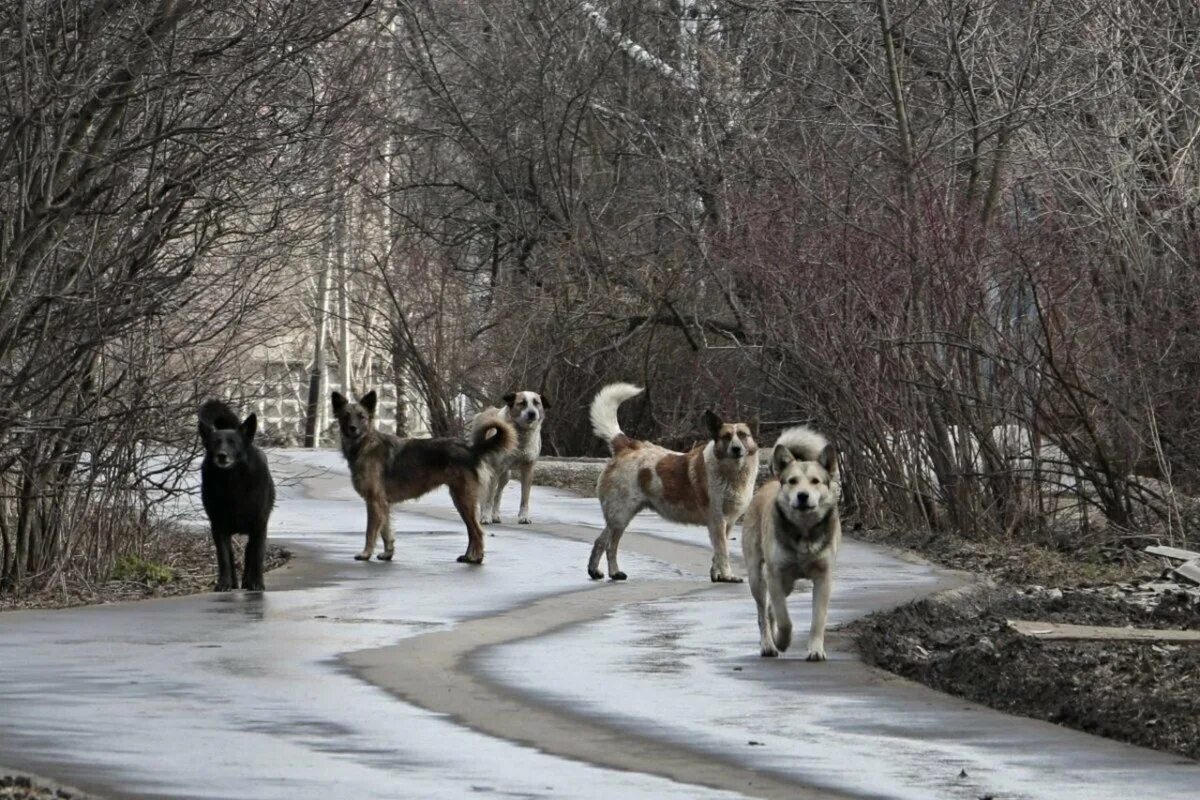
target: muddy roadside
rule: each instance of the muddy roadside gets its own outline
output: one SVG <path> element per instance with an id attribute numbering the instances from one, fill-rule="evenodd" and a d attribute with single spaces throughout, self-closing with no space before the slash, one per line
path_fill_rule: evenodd
<path id="1" fill-rule="evenodd" d="M 54 581 L 41 590 L 16 594 L 0 594 L 0 612 L 37 609 L 53 609 L 187 595 L 212 591 L 216 578 L 216 558 L 211 538 L 206 531 L 170 525 L 161 529 L 139 554 L 119 558 L 108 576 L 101 580 L 65 579 Z M 286 565 L 293 556 L 291 549 L 268 541 L 264 564 L 267 573 Z M 245 537 L 237 536 L 234 545 L 238 574 L 242 573 Z"/>
<path id="2" fill-rule="evenodd" d="M 972 540 L 952 535 L 864 528 L 848 518 L 848 533 L 855 538 L 917 553 L 944 566 L 985 577 L 979 589 L 925 599 L 851 623 L 845 630 L 868 663 L 936 689 L 1010 713 L 1049 721 L 1108 738 L 1200 759 L 1200 695 L 1195 692 L 1195 678 L 1200 675 L 1200 645 L 1035 640 L 1017 633 L 1006 624 L 1011 619 L 1123 627 L 1200 629 L 1200 590 L 1169 576 L 1167 562 L 1142 552 L 1149 539 L 1100 537 L 1090 539 L 1049 531 L 1043 541 Z M 604 460 L 542 459 L 535 474 L 535 482 L 592 496 Z"/>
<path id="3" fill-rule="evenodd" d="M 1200 630 L 1200 588 L 1170 574 L 1170 562 L 1142 552 L 1153 537 L 1114 536 L 1090 538 L 1052 535 L 1040 541 L 968 540 L 950 533 L 906 533 L 858 529 L 853 536 L 912 549 L 936 563 L 984 576 L 980 590 L 928 598 L 859 620 L 846 627 L 867 662 L 930 687 L 1010 713 L 1036 718 L 1121 741 L 1200 760 L 1200 697 L 1194 690 L 1200 670 L 1200 646 L 1149 642 L 1041 640 L 1017 633 L 1007 622 L 1013 619 L 1110 627 Z"/>

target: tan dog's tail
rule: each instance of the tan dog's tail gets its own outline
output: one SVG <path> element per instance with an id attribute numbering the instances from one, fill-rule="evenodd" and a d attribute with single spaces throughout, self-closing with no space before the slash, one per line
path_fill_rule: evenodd
<path id="1" fill-rule="evenodd" d="M 484 419 L 474 421 L 472 425 L 470 450 L 476 465 L 489 454 L 511 450 L 517 445 L 517 436 L 515 430 L 511 424 L 497 415 L 491 414 Z"/>
<path id="2" fill-rule="evenodd" d="M 590 410 L 590 418 L 595 435 L 609 444 L 615 454 L 628 439 L 620 429 L 617 414 L 617 407 L 625 401 L 642 393 L 643 389 L 628 383 L 614 383 L 603 387 L 593 400 Z"/>
<path id="3" fill-rule="evenodd" d="M 803 461 L 814 461 L 830 472 L 836 481 L 839 469 L 836 451 L 824 435 L 806 426 L 798 426 L 783 430 L 776 443 L 776 448 L 786 448 L 793 458 Z"/>

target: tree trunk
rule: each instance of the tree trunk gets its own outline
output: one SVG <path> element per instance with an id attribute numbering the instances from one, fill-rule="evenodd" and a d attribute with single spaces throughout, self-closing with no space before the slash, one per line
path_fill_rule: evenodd
<path id="1" fill-rule="evenodd" d="M 316 307 L 317 319 L 313 361 L 310 374 L 304 441 L 304 446 L 310 448 L 319 448 L 323 423 L 323 399 L 326 376 L 326 361 L 325 342 L 327 337 L 330 275 L 334 263 L 332 236 L 327 239 L 325 250 L 322 258 Z"/>

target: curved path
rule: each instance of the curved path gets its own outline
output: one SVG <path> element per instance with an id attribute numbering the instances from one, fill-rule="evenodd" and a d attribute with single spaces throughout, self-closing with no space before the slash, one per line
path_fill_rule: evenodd
<path id="1" fill-rule="evenodd" d="M 443 495 L 397 512 L 398 562 L 352 563 L 365 516 L 334 453 L 274 453 L 276 472 L 309 472 L 303 482 L 284 487 L 272 530 L 303 550 L 292 566 L 268 576 L 267 595 L 211 595 L 52 612 L 0 614 L 0 763 L 38 772 L 99 793 L 124 797 L 320 798 L 339 797 L 834 797 L 1193 797 L 1199 765 L 965 704 L 864 667 L 834 635 L 827 664 L 757 659 L 753 606 L 745 587 L 708 584 L 705 533 L 641 517 L 624 540 L 627 584 L 590 583 L 582 569 L 599 521 L 595 503 L 539 489 L 533 503 L 538 525 L 496 528 L 483 569 L 452 563 L 466 537 Z M 955 577 L 909 559 L 851 542 L 844 553 L 834 600 L 834 622 L 955 584 Z M 806 601 L 797 595 L 794 614 L 804 620 Z"/>

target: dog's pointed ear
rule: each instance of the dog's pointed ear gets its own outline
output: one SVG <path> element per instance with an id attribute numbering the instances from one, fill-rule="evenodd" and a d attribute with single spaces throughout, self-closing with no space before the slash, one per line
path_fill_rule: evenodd
<path id="1" fill-rule="evenodd" d="M 203 442 L 207 443 L 208 440 L 214 431 L 214 427 L 206 420 L 200 420 L 198 426 L 199 434 Z"/>
<path id="2" fill-rule="evenodd" d="M 779 479 L 785 469 L 796 460 L 789 448 L 784 444 L 780 443 L 775 446 L 772 453 L 771 462 L 772 473 Z"/>
<path id="3" fill-rule="evenodd" d="M 331 396 L 333 411 L 339 415 L 348 403 L 347 398 L 335 390 Z"/>
<path id="4" fill-rule="evenodd" d="M 506 394 L 502 397 L 502 401 L 506 406 L 511 407 L 516 397 L 516 392 L 511 392 Z"/>
<path id="5" fill-rule="evenodd" d="M 757 414 L 749 420 L 748 425 L 751 435 L 751 437 L 757 440 L 760 432 L 760 419 Z"/>
<path id="6" fill-rule="evenodd" d="M 552 405 L 548 398 L 543 394 L 539 393 L 539 397 L 541 401 L 543 408 L 550 409 Z"/>
<path id="7" fill-rule="evenodd" d="M 723 420 L 715 413 L 711 409 L 705 411 L 703 417 L 703 421 L 706 429 L 712 439 L 716 439 L 723 424 Z"/>
<path id="8" fill-rule="evenodd" d="M 246 418 L 239 426 L 239 430 L 246 443 L 252 443 L 257 430 L 257 420 L 256 413 L 252 412 Z"/>
<path id="9" fill-rule="evenodd" d="M 372 390 L 359 399 L 359 403 L 366 409 L 368 413 L 374 416 L 377 403 L 377 395 L 375 390 Z"/>
<path id="10" fill-rule="evenodd" d="M 817 462 L 832 476 L 837 476 L 839 469 L 837 454 L 832 444 L 827 444 L 822 450 L 818 457 Z"/>

